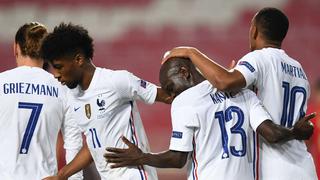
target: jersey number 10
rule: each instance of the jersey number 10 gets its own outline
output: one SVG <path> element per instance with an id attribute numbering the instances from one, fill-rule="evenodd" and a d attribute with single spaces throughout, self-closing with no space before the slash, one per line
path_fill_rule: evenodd
<path id="1" fill-rule="evenodd" d="M 299 118 L 303 117 L 305 114 L 304 110 L 303 109 L 306 102 L 306 92 L 305 88 L 299 86 L 295 86 L 290 89 L 290 84 L 287 82 L 283 81 L 282 86 L 284 90 L 283 109 L 281 119 L 281 125 L 286 127 L 291 128 L 293 124 L 294 116 L 294 112 L 296 103 L 297 93 L 301 93 L 303 95 L 302 98 L 302 103 L 300 107 L 300 112 L 299 110 L 300 115 Z M 289 114 L 288 111 L 288 105 L 289 107 Z"/>

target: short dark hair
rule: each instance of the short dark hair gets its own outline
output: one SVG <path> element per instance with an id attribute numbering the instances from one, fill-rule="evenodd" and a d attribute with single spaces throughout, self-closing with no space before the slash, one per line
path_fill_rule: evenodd
<path id="1" fill-rule="evenodd" d="M 179 70 L 181 67 L 185 67 L 188 68 L 191 72 L 191 70 L 195 70 L 196 68 L 192 62 L 189 58 L 181 57 L 171 57 L 163 64 L 162 65 L 160 69 L 159 76 L 159 80 L 161 84 L 163 83 L 162 80 L 162 74 L 164 74 L 168 71 L 174 69 L 178 75 L 179 72 Z"/>
<path id="2" fill-rule="evenodd" d="M 19 45 L 21 52 L 22 56 L 28 56 L 31 58 L 38 59 L 42 58 L 40 56 L 40 49 L 42 41 L 47 34 L 47 30 L 45 26 L 37 22 L 30 22 L 32 23 L 27 23 L 20 27 L 16 33 L 15 38 L 15 42 Z"/>
<path id="3" fill-rule="evenodd" d="M 269 7 L 261 9 L 256 15 L 255 18 L 255 24 L 260 32 L 262 32 L 262 33 L 266 39 L 267 40 L 282 42 L 286 35 L 289 27 L 289 21 L 287 17 L 283 12 L 278 9 L 270 7 Z"/>
<path id="4" fill-rule="evenodd" d="M 55 27 L 52 33 L 49 33 L 47 37 L 44 40 L 41 47 L 41 54 L 42 58 L 46 61 L 51 61 L 59 58 L 66 57 L 74 56 L 79 53 L 82 53 L 87 60 L 91 60 L 93 56 L 93 39 L 89 35 L 86 29 L 79 25 L 75 25 L 71 23 L 65 24 L 67 23 L 62 23 Z"/>
<path id="5" fill-rule="evenodd" d="M 183 67 L 187 67 L 190 71 L 192 69 L 196 69 L 196 68 L 192 62 L 189 58 L 181 57 L 173 57 L 169 58 L 164 64 L 163 63 L 160 69 L 160 72 L 164 70 L 167 70 L 171 68 L 175 68 L 180 69 L 178 68 L 185 66 Z"/>

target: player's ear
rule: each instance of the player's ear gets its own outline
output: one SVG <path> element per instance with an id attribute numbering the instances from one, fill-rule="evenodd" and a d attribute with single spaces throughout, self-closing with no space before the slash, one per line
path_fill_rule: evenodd
<path id="1" fill-rule="evenodd" d="M 82 66 L 83 65 L 85 60 L 83 56 L 84 55 L 82 55 L 78 53 L 79 54 L 76 54 L 74 58 L 76 62 L 79 66 Z"/>
<path id="2" fill-rule="evenodd" d="M 191 78 L 190 77 L 190 72 L 187 68 L 182 66 L 181 68 L 180 66 L 179 73 L 183 75 L 182 76 L 186 78 L 187 79 Z"/>
<path id="3" fill-rule="evenodd" d="M 18 52 L 19 52 L 18 48 L 20 47 L 18 45 L 15 41 L 13 44 L 13 50 L 15 58 L 19 57 L 18 56 Z"/>
<path id="4" fill-rule="evenodd" d="M 253 34 L 253 39 L 257 39 L 258 35 L 258 30 L 256 25 L 253 25 L 252 30 L 253 31 L 252 36 Z"/>

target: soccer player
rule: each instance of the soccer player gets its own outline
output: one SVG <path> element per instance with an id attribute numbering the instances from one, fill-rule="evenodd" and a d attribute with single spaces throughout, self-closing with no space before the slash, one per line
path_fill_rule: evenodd
<path id="1" fill-rule="evenodd" d="M 171 109 L 172 125 L 173 130 L 170 145 L 170 150 L 165 152 L 156 154 L 144 153 L 133 144 L 129 142 L 124 138 L 123 139 L 129 147 L 129 149 L 108 148 L 108 151 L 117 153 L 104 154 L 108 162 L 113 163 L 117 163 L 112 167 L 122 167 L 128 165 L 138 165 L 145 164 L 157 167 L 165 168 L 174 167 L 178 168 L 183 167 L 190 153 L 188 164 L 188 179 L 223 179 L 227 180 L 242 179 L 249 180 L 253 179 L 253 171 L 250 163 L 255 158 L 252 154 L 253 140 L 253 130 L 261 134 L 270 143 L 282 142 L 294 139 L 307 139 L 311 136 L 313 128 L 305 119 L 298 121 L 292 129 L 288 129 L 272 123 L 271 119 L 254 93 L 248 89 L 237 93 L 233 92 L 224 93 L 215 88 L 197 71 L 195 67 L 189 59 L 181 58 L 174 58 L 163 64 L 160 70 L 160 77 L 161 87 L 174 98 Z"/>
<path id="2" fill-rule="evenodd" d="M 119 139 L 123 136 L 127 137 L 135 144 L 145 151 L 149 151 L 149 147 L 146 135 L 143 126 L 135 101 L 140 100 L 146 103 L 150 104 L 156 101 L 170 102 L 170 97 L 155 85 L 139 78 L 126 71 L 117 71 L 96 67 L 92 64 L 93 50 L 93 40 L 89 35 L 87 30 L 82 27 L 77 25 L 61 23 L 59 26 L 55 27 L 53 32 L 48 35 L 43 42 L 41 49 L 44 59 L 50 62 L 53 68 L 54 75 L 61 83 L 66 85 L 71 89 L 70 93 L 73 98 L 73 108 L 76 116 L 77 122 L 86 137 L 87 145 L 82 148 L 74 160 L 59 171 L 58 176 L 51 179 L 65 179 L 72 174 L 85 167 L 93 160 L 102 179 L 133 179 L 152 180 L 157 179 L 156 169 L 148 166 L 138 166 L 129 168 L 111 169 L 109 165 L 105 160 L 103 156 L 106 147 L 110 146 L 115 147 L 124 148 L 125 144 Z"/>
<path id="3" fill-rule="evenodd" d="M 64 147 L 66 150 L 66 158 L 67 162 L 71 161 L 82 146 L 82 138 L 81 133 L 75 122 L 72 114 L 72 110 L 68 105 L 66 94 L 67 88 L 63 87 L 52 75 L 43 69 L 43 61 L 40 57 L 39 53 L 40 45 L 43 39 L 47 34 L 47 29 L 41 23 L 31 22 L 20 27 L 15 36 L 14 49 L 15 56 L 18 67 L 4 72 L 0 73 L 0 97 L 1 101 L 0 106 L 0 178 L 2 180 L 19 180 L 23 179 L 30 180 L 39 180 L 57 173 L 58 169 L 56 154 L 56 145 L 58 133 L 61 129 L 64 140 Z M 82 179 L 81 173 L 69 179 Z"/>
<path id="4" fill-rule="evenodd" d="M 289 25 L 288 19 L 284 13 L 275 8 L 262 8 L 252 19 L 249 36 L 251 52 L 240 59 L 233 71 L 228 71 L 224 68 L 210 59 L 195 48 L 185 47 L 173 49 L 164 60 L 173 57 L 189 57 L 206 78 L 217 88 L 224 91 L 235 90 L 243 88 L 247 88 L 254 89 L 275 123 L 284 127 L 291 128 L 296 121 L 305 115 L 307 105 L 307 101 L 310 95 L 309 83 L 306 75 L 300 63 L 289 56 L 281 47 L 282 42 L 286 35 Z M 256 177 L 262 180 L 270 180 L 279 179 L 283 180 L 302 179 L 306 179 L 310 180 L 317 179 L 314 164 L 312 157 L 306 148 L 304 141 L 295 140 L 279 144 L 271 144 L 262 138 L 259 138 L 257 145 L 258 145 L 259 162 L 257 162 Z"/>

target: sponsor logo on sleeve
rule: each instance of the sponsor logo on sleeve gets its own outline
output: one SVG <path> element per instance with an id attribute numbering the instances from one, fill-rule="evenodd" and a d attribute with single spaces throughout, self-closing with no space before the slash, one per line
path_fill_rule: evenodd
<path id="1" fill-rule="evenodd" d="M 172 138 L 175 138 L 182 139 L 183 133 L 178 131 L 173 131 L 172 134 Z"/>
<path id="2" fill-rule="evenodd" d="M 254 73 L 255 69 L 249 62 L 245 61 L 241 61 L 239 64 L 239 65 L 243 65 L 248 68 L 252 73 L 253 71 Z"/>
<path id="3" fill-rule="evenodd" d="M 146 88 L 147 82 L 144 80 L 140 80 L 140 86 L 144 88 Z"/>

